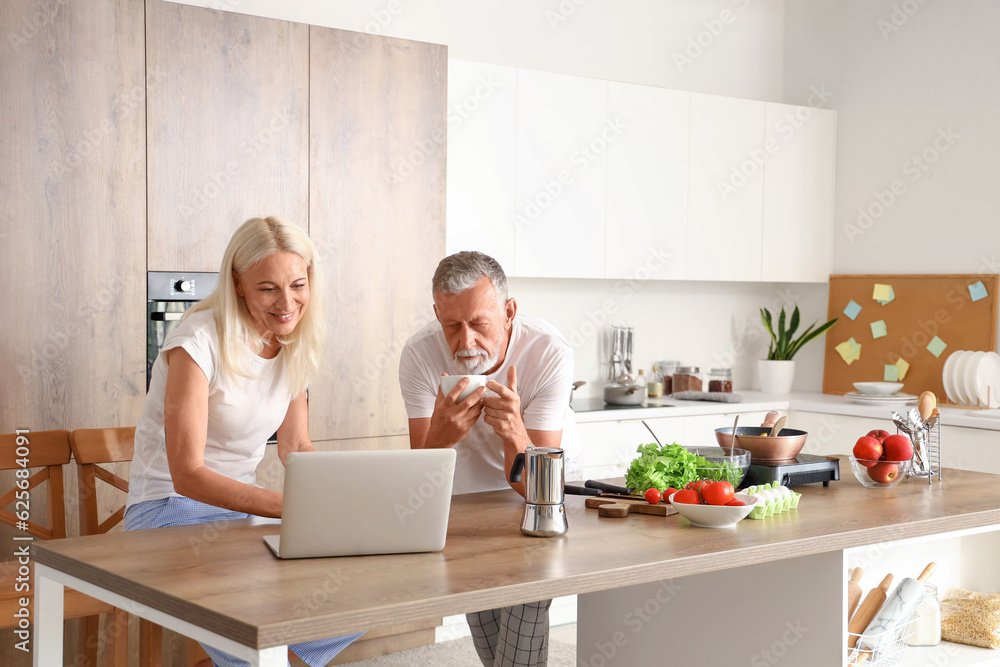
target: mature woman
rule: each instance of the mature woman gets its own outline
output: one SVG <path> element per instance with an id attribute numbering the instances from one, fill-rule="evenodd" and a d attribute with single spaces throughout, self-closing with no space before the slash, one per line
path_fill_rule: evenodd
<path id="1" fill-rule="evenodd" d="M 149 390 L 137 429 L 124 529 L 132 530 L 262 516 L 281 517 L 282 494 L 256 486 L 255 471 L 265 452 L 265 441 L 276 431 L 281 462 L 292 451 L 314 451 L 307 429 L 306 385 L 317 373 L 326 337 L 323 303 L 322 273 L 315 248 L 303 230 L 279 218 L 250 219 L 233 234 L 222 261 L 217 289 L 208 297 L 188 310 L 179 326 L 167 336 L 153 367 Z M 361 634 L 356 634 L 290 646 L 291 650 L 313 667 L 324 665 Z M 205 646 L 215 665 L 247 665 L 245 661 Z"/>

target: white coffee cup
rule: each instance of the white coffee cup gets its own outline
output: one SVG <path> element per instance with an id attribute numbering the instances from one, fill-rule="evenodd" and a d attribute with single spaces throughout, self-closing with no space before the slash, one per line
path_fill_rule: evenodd
<path id="1" fill-rule="evenodd" d="M 487 382 L 486 376 L 482 375 L 449 375 L 440 377 L 440 385 L 442 393 L 446 396 L 462 378 L 469 378 L 469 385 L 462 391 L 457 400 L 460 402 L 466 398 L 479 388 L 485 386 Z"/>

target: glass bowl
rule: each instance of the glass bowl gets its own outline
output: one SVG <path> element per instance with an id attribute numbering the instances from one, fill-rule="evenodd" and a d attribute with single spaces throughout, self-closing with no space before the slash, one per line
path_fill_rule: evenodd
<path id="1" fill-rule="evenodd" d="M 744 478 L 751 461 L 751 453 L 745 449 L 735 448 L 731 450 L 727 447 L 695 447 L 687 448 L 689 452 L 701 457 L 714 464 L 725 467 L 719 468 L 697 468 L 699 478 L 715 481 L 726 480 L 731 482 L 737 488 Z"/>
<path id="2" fill-rule="evenodd" d="M 896 486 L 905 478 L 910 469 L 912 459 L 904 461 L 894 461 L 858 459 L 851 454 L 850 461 L 852 470 L 855 476 L 861 484 L 868 488 L 891 488 Z M 894 476 L 886 482 L 888 475 L 895 471 Z"/>

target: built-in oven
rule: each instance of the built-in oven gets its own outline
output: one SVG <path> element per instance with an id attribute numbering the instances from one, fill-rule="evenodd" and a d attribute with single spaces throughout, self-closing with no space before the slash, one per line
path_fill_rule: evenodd
<path id="1" fill-rule="evenodd" d="M 147 392 L 151 376 L 152 366 L 163 344 L 166 335 L 177 326 L 184 312 L 195 303 L 206 297 L 216 288 L 219 274 L 212 272 L 148 272 L 147 277 Z"/>

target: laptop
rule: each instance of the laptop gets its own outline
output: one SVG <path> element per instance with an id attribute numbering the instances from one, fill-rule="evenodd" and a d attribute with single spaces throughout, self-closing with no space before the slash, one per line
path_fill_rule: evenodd
<path id="1" fill-rule="evenodd" d="M 286 457 L 283 509 L 279 535 L 267 535 L 263 539 L 280 559 L 297 558 L 412 553 L 441 551 L 445 546 L 456 458 L 455 449 L 440 449 L 310 452 L 293 452 Z"/>

